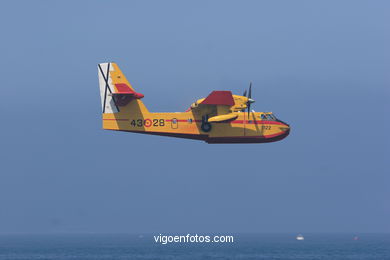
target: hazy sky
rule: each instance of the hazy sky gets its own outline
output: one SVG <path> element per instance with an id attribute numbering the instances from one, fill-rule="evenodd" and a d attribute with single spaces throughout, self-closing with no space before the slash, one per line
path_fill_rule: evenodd
<path id="1" fill-rule="evenodd" d="M 0 233 L 27 232 L 107 232 L 150 233 L 199 232 L 390 232 L 389 122 L 390 46 L 390 4 L 386 1 L 5 1 L 0 10 L 1 103 L 0 154 Z M 254 110 L 259 111 L 272 111 L 281 119 L 291 124 L 291 135 L 281 142 L 265 144 L 211 145 L 198 141 L 106 131 L 101 129 L 101 109 L 97 73 L 97 62 L 116 61 L 135 89 L 145 95 L 144 102 L 151 111 L 183 111 L 195 100 L 206 96 L 213 90 L 230 90 L 239 95 L 253 81 Z"/>

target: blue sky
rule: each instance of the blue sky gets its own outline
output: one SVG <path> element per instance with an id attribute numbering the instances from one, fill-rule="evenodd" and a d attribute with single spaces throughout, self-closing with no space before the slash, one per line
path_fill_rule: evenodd
<path id="1" fill-rule="evenodd" d="M 0 176 L 0 233 L 91 232 L 129 233 L 152 232 L 390 232 L 389 176 L 387 168 L 389 155 L 389 75 L 390 63 L 389 4 L 384 1 L 98 1 L 7 1 L 0 10 L 2 88 L 0 144 L 1 171 Z M 255 111 L 272 111 L 281 119 L 292 125 L 290 137 L 278 143 L 243 145 L 209 145 L 197 141 L 105 131 L 101 129 L 100 101 L 97 77 L 97 62 L 116 61 L 135 89 L 145 95 L 144 102 L 151 111 L 183 111 L 196 99 L 207 96 L 212 90 L 230 90 L 240 95 L 252 80 Z"/>

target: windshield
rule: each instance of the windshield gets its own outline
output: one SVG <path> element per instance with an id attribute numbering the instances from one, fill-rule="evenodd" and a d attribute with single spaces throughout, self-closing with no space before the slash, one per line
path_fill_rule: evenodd
<path id="1" fill-rule="evenodd" d="M 272 114 L 261 114 L 260 117 L 262 120 L 275 121 L 277 120 L 275 116 Z"/>
<path id="2" fill-rule="evenodd" d="M 267 114 L 267 119 L 272 121 L 276 119 L 272 114 Z"/>

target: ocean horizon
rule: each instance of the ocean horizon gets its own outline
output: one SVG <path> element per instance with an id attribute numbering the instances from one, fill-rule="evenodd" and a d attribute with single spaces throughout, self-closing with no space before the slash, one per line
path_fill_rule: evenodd
<path id="1" fill-rule="evenodd" d="M 311 259 L 350 259 L 379 260 L 390 259 L 390 234 L 384 233 L 302 233 L 304 240 L 299 242 L 296 238 L 297 234 L 290 233 L 248 234 L 243 233 L 229 234 L 234 236 L 234 243 L 156 243 L 154 237 L 160 234 L 69 234 L 59 233 L 57 234 L 0 234 L 0 260 L 18 260 L 53 259 L 57 260 L 80 259 L 90 260 L 95 259 L 107 260 L 116 259 L 228 259 L 298 259 L 302 260 Z"/>

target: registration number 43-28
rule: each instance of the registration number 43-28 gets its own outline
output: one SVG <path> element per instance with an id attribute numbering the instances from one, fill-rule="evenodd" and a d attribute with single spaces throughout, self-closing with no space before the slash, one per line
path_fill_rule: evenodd
<path id="1" fill-rule="evenodd" d="M 163 119 L 133 119 L 135 120 L 131 120 L 130 124 L 134 127 L 151 127 L 152 125 L 156 127 L 160 127 L 165 126 L 165 120 Z"/>

